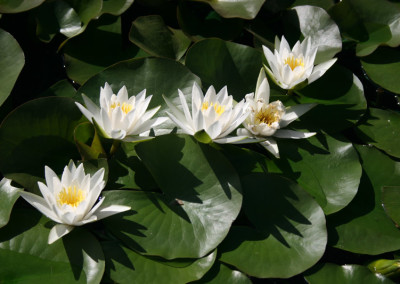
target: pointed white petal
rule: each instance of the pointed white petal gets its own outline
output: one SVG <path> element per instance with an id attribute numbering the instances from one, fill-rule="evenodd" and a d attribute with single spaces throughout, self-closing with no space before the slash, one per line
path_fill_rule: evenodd
<path id="1" fill-rule="evenodd" d="M 330 60 L 329 60 L 318 65 L 314 67 L 313 71 L 309 78 L 308 77 L 308 82 L 309 84 L 313 82 L 319 78 L 336 62 L 337 58 L 335 58 Z"/>
<path id="2" fill-rule="evenodd" d="M 180 100 L 184 113 L 187 122 L 188 121 L 192 121 L 192 119 L 187 102 L 185 97 L 183 93 L 179 90 L 178 91 L 178 92 Z"/>
<path id="3" fill-rule="evenodd" d="M 107 207 L 101 208 L 99 208 L 93 215 L 97 216 L 98 221 L 99 220 L 107 217 L 112 215 L 127 211 L 131 209 L 132 208 L 128 206 L 116 205 L 112 205 Z"/>
<path id="4" fill-rule="evenodd" d="M 164 100 L 169 108 L 173 114 L 173 115 L 178 121 L 182 121 L 182 123 L 187 122 L 187 121 L 184 115 L 181 110 L 180 110 L 176 107 L 174 103 L 171 102 L 168 98 L 163 95 Z"/>
<path id="5" fill-rule="evenodd" d="M 306 133 L 308 132 L 302 132 L 290 130 L 282 130 L 280 129 L 275 132 L 274 136 L 280 138 L 300 139 L 307 138 L 315 135 L 316 133 L 317 132 L 312 132 Z"/>
<path id="6" fill-rule="evenodd" d="M 286 126 L 317 105 L 317 104 L 312 103 L 314 104 L 302 104 L 293 106 L 286 109 L 286 113 L 285 114 L 282 118 L 279 124 L 280 124 L 281 129 L 282 128 Z"/>
<path id="7" fill-rule="evenodd" d="M 72 226 L 64 224 L 56 224 L 51 230 L 48 239 L 48 244 L 52 244 L 53 243 L 62 237 L 71 232 L 74 228 L 74 226 Z"/>
<path id="8" fill-rule="evenodd" d="M 193 135 L 195 133 L 191 125 L 190 125 L 184 120 L 180 120 L 173 115 L 168 112 L 166 112 L 167 114 L 174 123 L 183 130 L 186 134 Z M 183 115 L 182 116 L 183 118 Z"/>
<path id="9" fill-rule="evenodd" d="M 20 194 L 25 200 L 37 209 L 43 214 L 49 218 L 57 222 L 61 223 L 61 221 L 57 216 L 50 208 L 48 204 L 46 203 L 45 199 L 29 192 L 21 191 Z"/>
<path id="10" fill-rule="evenodd" d="M 54 192 L 54 187 L 53 189 L 54 183 L 53 178 L 58 179 L 58 177 L 54 171 L 50 168 L 47 166 L 45 166 L 45 174 L 46 184 L 50 192 Z"/>
<path id="11" fill-rule="evenodd" d="M 279 54 L 280 53 L 282 54 L 284 50 L 287 50 L 289 53 L 291 50 L 291 49 L 288 42 L 287 41 L 283 35 L 280 42 L 280 44 L 279 49 L 275 47 L 275 49 L 279 50 Z"/>
<path id="12" fill-rule="evenodd" d="M 87 110 L 95 116 L 95 115 L 99 113 L 100 109 L 91 99 L 86 96 L 87 95 L 82 94 L 82 97 L 85 103 Z"/>
<path id="13" fill-rule="evenodd" d="M 278 146 L 275 140 L 271 138 L 268 138 L 268 140 L 259 143 L 263 146 L 263 147 L 271 153 L 277 158 L 279 158 L 279 151 Z"/>
<path id="14" fill-rule="evenodd" d="M 77 102 L 75 102 L 76 105 L 85 117 L 91 122 L 92 122 L 92 118 L 95 116 L 79 103 Z"/>
<path id="15" fill-rule="evenodd" d="M 206 130 L 207 134 L 209 135 L 211 139 L 213 139 L 217 138 L 220 134 L 222 130 L 222 129 L 221 125 L 219 121 L 216 121 L 210 125 Z"/>
<path id="16" fill-rule="evenodd" d="M 117 96 L 118 100 L 122 102 L 124 102 L 128 101 L 128 92 L 126 87 L 125 85 L 118 91 Z"/>
<path id="17" fill-rule="evenodd" d="M 252 134 L 248 129 L 244 128 L 238 128 L 236 134 L 237 132 L 237 136 L 253 136 Z"/>

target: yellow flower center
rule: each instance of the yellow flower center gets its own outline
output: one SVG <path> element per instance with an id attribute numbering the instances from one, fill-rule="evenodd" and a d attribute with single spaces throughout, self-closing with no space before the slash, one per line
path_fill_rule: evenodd
<path id="1" fill-rule="evenodd" d="M 304 67 L 304 63 L 302 58 L 294 58 L 294 56 L 289 56 L 289 57 L 285 59 L 284 64 L 288 64 L 293 71 L 296 67 L 300 66 Z"/>
<path id="2" fill-rule="evenodd" d="M 85 199 L 85 195 L 83 191 L 75 186 L 71 187 L 70 185 L 68 188 L 63 188 L 63 189 L 58 195 L 58 201 L 57 199 L 58 204 L 62 206 L 62 205 L 67 204 L 71 206 L 76 207 Z"/>
<path id="3" fill-rule="evenodd" d="M 255 124 L 265 123 L 269 126 L 270 126 L 275 122 L 279 122 L 281 118 L 283 112 L 279 110 L 277 105 L 273 105 L 269 104 L 270 105 L 264 106 L 256 113 L 255 118 Z"/>
<path id="4" fill-rule="evenodd" d="M 121 105 L 118 101 L 118 103 L 113 102 L 115 103 L 112 103 L 110 107 L 111 109 L 112 110 L 116 108 L 117 107 L 121 107 L 122 110 L 125 114 L 129 113 L 133 108 L 134 107 L 130 104 L 125 103 L 125 102 Z"/>
<path id="5" fill-rule="evenodd" d="M 208 101 L 204 101 L 201 109 L 203 112 L 207 110 L 209 107 L 213 107 L 215 111 L 218 115 L 219 117 L 225 110 L 225 106 L 221 105 L 217 103 L 209 103 Z"/>

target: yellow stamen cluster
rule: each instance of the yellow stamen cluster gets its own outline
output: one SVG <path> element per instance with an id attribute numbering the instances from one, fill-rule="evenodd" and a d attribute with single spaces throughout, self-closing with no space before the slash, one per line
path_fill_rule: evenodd
<path id="1" fill-rule="evenodd" d="M 71 206 L 76 207 L 85 199 L 85 195 L 83 191 L 75 186 L 70 186 L 67 188 L 63 188 L 63 189 L 58 195 L 58 201 L 57 199 L 58 204 L 62 206 L 62 205 L 66 204 Z"/>
<path id="2" fill-rule="evenodd" d="M 121 105 L 118 101 L 118 103 L 113 102 L 115 103 L 112 103 L 110 107 L 112 110 L 116 108 L 117 107 L 121 107 L 122 110 L 125 114 L 129 113 L 133 108 L 134 107 L 130 104 L 125 103 L 125 102 Z"/>
<path id="3" fill-rule="evenodd" d="M 213 107 L 215 111 L 218 115 L 218 116 L 222 114 L 225 110 L 225 106 L 221 105 L 217 103 L 209 103 L 208 101 L 204 101 L 201 109 L 202 111 L 206 111 L 209 107 Z"/>
<path id="4" fill-rule="evenodd" d="M 255 124 L 265 123 L 269 126 L 270 126 L 275 122 L 279 122 L 281 118 L 282 114 L 282 110 L 281 112 L 276 105 L 268 104 L 270 105 L 264 106 L 256 113 L 255 118 Z"/>
<path id="5" fill-rule="evenodd" d="M 288 64 L 293 71 L 296 67 L 300 66 L 304 67 L 304 63 L 302 58 L 294 58 L 294 56 L 292 55 L 285 59 L 284 64 Z"/>

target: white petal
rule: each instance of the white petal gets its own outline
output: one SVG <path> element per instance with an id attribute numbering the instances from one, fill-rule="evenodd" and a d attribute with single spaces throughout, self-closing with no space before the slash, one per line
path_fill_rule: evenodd
<path id="1" fill-rule="evenodd" d="M 23 191 L 21 191 L 20 194 L 25 200 L 37 209 L 43 214 L 54 221 L 61 223 L 61 221 L 56 215 L 50 208 L 49 206 L 43 198 L 31 193 Z"/>
<path id="2" fill-rule="evenodd" d="M 214 140 L 215 143 L 222 144 L 241 144 L 256 143 L 262 141 L 266 140 L 265 139 L 255 138 L 250 138 L 247 136 L 228 136 Z"/>
<path id="3" fill-rule="evenodd" d="M 86 96 L 87 95 L 82 94 L 82 97 L 86 106 L 87 110 L 95 116 L 99 113 L 100 109 L 91 99 Z"/>
<path id="4" fill-rule="evenodd" d="M 62 237 L 71 232 L 74 228 L 74 226 L 72 226 L 64 224 L 56 224 L 51 230 L 48 239 L 48 244 L 52 244 L 53 243 Z"/>
<path id="5" fill-rule="evenodd" d="M 264 78 L 264 79 L 260 85 L 259 88 L 256 89 L 256 94 L 255 99 L 257 100 L 261 99 L 267 104 L 269 103 L 270 95 L 270 87 L 267 78 Z M 264 74 L 264 71 L 263 72 Z"/>
<path id="6" fill-rule="evenodd" d="M 217 138 L 220 134 L 222 130 L 222 129 L 221 125 L 219 121 L 216 121 L 210 125 L 206 130 L 207 134 L 209 135 L 211 139 L 213 139 Z"/>
<path id="7" fill-rule="evenodd" d="M 129 206 L 116 205 L 112 205 L 104 208 L 101 208 L 94 213 L 93 215 L 97 216 L 98 221 L 99 220 L 115 214 L 121 213 L 122 212 L 127 211 L 131 209 Z"/>
<path id="8" fill-rule="evenodd" d="M 179 90 L 178 91 L 180 100 L 184 113 L 187 122 L 188 121 L 192 121 L 192 119 L 186 99 L 183 93 Z"/>
<path id="9" fill-rule="evenodd" d="M 185 120 L 180 120 L 173 115 L 168 112 L 166 112 L 167 114 L 174 123 L 179 127 L 187 134 L 194 135 L 195 132 L 193 131 L 192 126 L 188 124 Z M 183 115 L 182 116 L 184 119 Z"/>
<path id="10" fill-rule="evenodd" d="M 286 126 L 317 105 L 315 104 L 299 104 L 301 105 L 297 105 L 287 108 L 286 111 L 285 115 L 282 118 L 279 124 L 280 124 L 281 129 L 282 128 Z"/>
<path id="11" fill-rule="evenodd" d="M 275 140 L 271 138 L 270 138 L 267 140 L 259 143 L 263 146 L 263 147 L 271 153 L 277 158 L 279 158 L 279 151 L 278 146 Z"/>
<path id="12" fill-rule="evenodd" d="M 120 102 L 124 102 L 128 101 L 128 92 L 126 87 L 125 85 L 118 91 L 117 96 L 117 97 Z"/>
<path id="13" fill-rule="evenodd" d="M 252 134 L 248 129 L 244 128 L 238 128 L 236 134 L 237 132 L 237 136 L 253 136 Z"/>
<path id="14" fill-rule="evenodd" d="M 58 179 L 58 177 L 54 171 L 50 168 L 47 166 L 45 166 L 45 174 L 46 184 L 48 188 L 51 193 L 54 193 L 54 187 L 53 189 L 54 183 L 53 178 Z"/>
<path id="15" fill-rule="evenodd" d="M 300 139 L 307 138 L 315 135 L 316 133 L 317 132 L 312 132 L 306 133 L 308 132 L 302 132 L 290 130 L 277 130 L 274 135 L 276 137 L 281 138 Z"/>
<path id="16" fill-rule="evenodd" d="M 314 67 L 313 71 L 309 78 L 308 79 L 308 83 L 312 83 L 313 82 L 322 76 L 336 61 L 338 59 L 336 58 L 329 60 L 318 65 Z"/>
<path id="17" fill-rule="evenodd" d="M 169 108 L 173 114 L 174 118 L 178 119 L 176 120 L 179 121 L 185 122 L 187 121 L 183 113 L 166 97 L 163 94 L 163 97 Z M 172 117 L 171 119 L 173 120 Z"/>
<path id="18" fill-rule="evenodd" d="M 278 52 L 282 54 L 283 51 L 286 50 L 290 52 L 291 50 L 291 49 L 288 42 L 287 41 L 283 35 L 280 42 L 279 48 L 275 48 L 277 47 L 274 48 L 280 51 Z"/>
<path id="19" fill-rule="evenodd" d="M 269 66 L 272 69 L 269 69 L 275 78 L 277 76 L 279 81 L 281 78 L 279 70 L 276 56 L 266 47 L 264 45 L 263 48 L 264 54 L 268 62 Z"/>
<path id="20" fill-rule="evenodd" d="M 84 107 L 79 103 L 77 102 L 75 102 L 76 105 L 85 117 L 91 122 L 92 122 L 92 118 L 94 117 L 93 113 L 90 112 Z"/>

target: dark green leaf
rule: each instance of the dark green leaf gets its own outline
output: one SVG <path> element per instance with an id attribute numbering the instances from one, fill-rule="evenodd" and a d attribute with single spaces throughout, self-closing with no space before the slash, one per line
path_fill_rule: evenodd
<path id="1" fill-rule="evenodd" d="M 244 98 L 245 94 L 254 92 L 258 75 L 262 66 L 262 54 L 258 51 L 250 47 L 217 39 L 206 39 L 196 43 L 190 48 L 186 57 L 186 65 L 189 69 L 200 77 L 205 87 L 213 85 L 217 91 L 226 85 L 229 93 L 238 101 Z"/>
<path id="2" fill-rule="evenodd" d="M 254 0 L 250 1 L 246 0 L 196 0 L 198 1 L 207 3 L 212 6 L 212 8 L 216 11 L 222 16 L 226 18 L 236 18 L 251 19 L 255 18 L 264 3 L 265 0 Z"/>
<path id="3" fill-rule="evenodd" d="M 387 186 L 382 188 L 382 206 L 384 207 L 385 211 L 390 218 L 399 226 L 400 224 L 400 186 Z"/>
<path id="4" fill-rule="evenodd" d="M 47 165 L 56 172 L 61 172 L 71 159 L 75 160 L 79 159 L 79 153 L 76 148 L 73 136 L 73 132 L 75 128 L 82 120 L 82 115 L 71 98 L 59 97 L 48 97 L 30 101 L 20 106 L 5 119 L 0 127 L 0 170 L 2 174 L 19 183 L 27 189 L 33 190 L 32 186 L 36 186 L 36 182 L 39 178 L 44 176 L 44 166 Z"/>
<path id="5" fill-rule="evenodd" d="M 105 202 L 111 202 L 115 198 L 134 209 L 134 214 L 121 218 L 121 215 L 109 218 L 105 221 L 108 227 L 121 239 L 132 248 L 144 254 L 161 256 L 168 259 L 180 257 L 201 257 L 213 250 L 225 237 L 232 223 L 237 216 L 241 207 L 242 198 L 239 180 L 233 168 L 220 153 L 208 145 L 198 143 L 190 136 L 179 137 L 172 135 L 163 135 L 145 143 L 141 143 L 136 147 L 138 155 L 152 175 L 164 194 L 141 192 L 127 192 L 107 193 Z"/>
<path id="6" fill-rule="evenodd" d="M 82 229 L 76 228 L 71 233 L 49 246 L 47 242 L 51 224 L 47 218 L 43 217 L 35 210 L 14 210 L 11 217 L 10 223 L 0 230 L 0 261 L 2 264 L 0 268 L 0 278 L 7 283 L 15 282 L 38 283 L 43 283 L 43 279 L 46 279 L 46 283 L 100 283 L 104 271 L 105 265 L 103 253 L 99 242 L 89 233 Z"/>
<path id="7" fill-rule="evenodd" d="M 306 114 L 301 117 L 301 126 L 317 131 L 324 130 L 329 133 L 338 132 L 352 126 L 363 116 L 367 108 L 367 103 L 364 94 L 363 86 L 359 79 L 351 72 L 335 63 L 321 78 L 297 92 L 302 95 L 297 102 L 302 103 L 317 103 L 318 105 Z M 334 83 L 334 88 L 331 87 Z"/>
<path id="8" fill-rule="evenodd" d="M 169 261 L 154 257 L 150 258 L 123 247 L 116 243 L 109 242 L 103 243 L 103 247 L 106 258 L 107 268 L 106 274 L 114 281 L 118 283 L 156 283 L 161 282 L 166 284 L 187 283 L 201 278 L 211 267 L 215 260 L 216 252 L 211 253 L 205 257 L 195 260 L 182 260 L 182 265 L 179 260 Z"/>
<path id="9" fill-rule="evenodd" d="M 400 158 L 400 114 L 396 112 L 389 110 L 383 110 L 374 108 L 370 108 L 368 116 L 366 121 L 359 125 L 357 129 L 359 136 L 364 142 L 369 143 L 391 155 Z"/>
<path id="10" fill-rule="evenodd" d="M 171 28 L 165 25 L 163 18 L 157 15 L 153 15 L 149 16 L 143 16 L 136 19 L 132 24 L 131 30 L 128 38 L 135 44 L 150 54 L 161 57 L 165 57 L 179 60 L 185 53 L 191 42 L 181 30 Z"/>
<path id="11" fill-rule="evenodd" d="M 234 270 L 223 264 L 218 261 L 213 264 L 213 266 L 204 276 L 204 277 L 197 281 L 191 283 L 195 284 L 210 283 L 218 284 L 222 283 L 237 284 L 252 284 L 251 280 L 243 273 L 237 270 Z"/>
<path id="12" fill-rule="evenodd" d="M 221 261 L 233 265 L 246 274 L 262 278 L 288 278 L 304 271 L 316 263 L 324 253 L 327 240 L 327 235 L 325 225 L 325 217 L 321 208 L 311 197 L 296 184 L 287 179 L 273 175 L 258 174 L 246 176 L 242 181 L 244 193 L 244 210 L 249 219 L 257 229 L 246 227 L 233 227 L 220 248 L 221 254 Z"/>
<path id="13" fill-rule="evenodd" d="M 344 265 L 340 266 L 336 264 L 329 263 L 325 263 L 322 267 L 317 267 L 318 270 L 314 269 L 305 276 L 308 283 L 313 284 L 335 284 L 339 283 L 344 284 L 390 284 L 394 283 L 389 279 L 384 277 L 377 274 L 372 273 L 369 269 L 363 266 L 359 265 Z"/>
<path id="14" fill-rule="evenodd" d="M 357 195 L 349 205 L 339 212 L 328 216 L 329 243 L 335 247 L 352 252 L 358 253 L 375 255 L 400 249 L 400 232 L 385 213 L 381 203 L 381 191 L 383 186 L 398 186 L 400 183 L 399 161 L 398 163 L 374 148 L 363 146 L 356 146 L 362 161 L 363 173 L 359 189 Z"/>
<path id="15" fill-rule="evenodd" d="M 279 140 L 278 143 L 281 159 L 269 160 L 268 172 L 282 173 L 286 176 L 296 180 L 308 193 L 312 195 L 323 209 L 326 214 L 331 214 L 340 210 L 349 204 L 356 194 L 359 186 L 362 171 L 357 154 L 351 143 L 343 139 L 339 140 L 327 135 L 320 135 L 305 139 L 298 140 L 284 139 Z"/>
<path id="16" fill-rule="evenodd" d="M 102 8 L 101 13 L 108 13 L 114 15 L 120 15 L 123 13 L 133 4 L 134 0 L 103 0 Z"/>
<path id="17" fill-rule="evenodd" d="M 82 84 L 95 74 L 103 70 L 107 67 L 119 61 L 130 59 L 136 57 L 146 56 L 146 53 L 129 43 L 124 43 L 121 33 L 121 17 L 117 17 L 109 15 L 104 15 L 98 20 L 90 24 L 84 34 L 69 40 L 63 47 L 65 59 L 66 70 L 69 77 L 80 84 Z"/>
<path id="18" fill-rule="evenodd" d="M 7 32 L 1 29 L 0 30 L 0 94 L 0 107 L 7 98 L 11 92 L 18 77 L 25 63 L 24 53 L 16 40 Z"/>
<path id="19" fill-rule="evenodd" d="M 45 97 L 46 96 L 51 96 L 68 97 L 72 97 L 75 95 L 76 91 L 72 84 L 66 79 L 57 82 L 44 92 L 43 92 L 41 96 Z"/>
<path id="20" fill-rule="evenodd" d="M 382 47 L 377 49 L 374 53 L 366 57 L 362 58 L 361 63 L 367 74 L 375 83 L 390 91 L 400 95 L 400 81 L 397 75 L 400 71 L 400 50 L 394 48 Z"/>
<path id="21" fill-rule="evenodd" d="M 0 0 L 0 13 L 18 13 L 26 11 L 38 6 L 42 4 L 45 0 Z"/>

